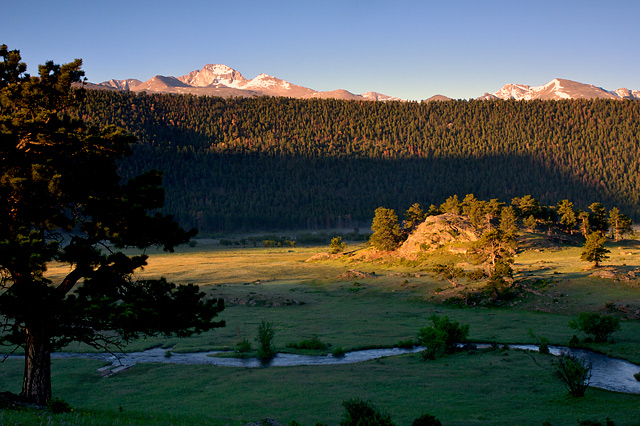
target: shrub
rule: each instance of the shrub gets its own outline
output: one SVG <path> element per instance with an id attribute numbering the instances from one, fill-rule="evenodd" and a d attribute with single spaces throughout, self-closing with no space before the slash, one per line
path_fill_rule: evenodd
<path id="1" fill-rule="evenodd" d="M 593 337 L 593 340 L 597 343 L 602 343 L 607 341 L 612 334 L 620 329 L 620 319 L 616 317 L 604 315 L 604 316 L 597 313 L 593 313 L 581 312 L 576 320 L 569 322 L 569 326 Z"/>
<path id="2" fill-rule="evenodd" d="M 243 340 L 237 343 L 236 342 L 235 350 L 233 350 L 237 353 L 243 353 L 250 352 L 252 348 L 250 343 L 248 339 L 244 338 L 243 339 Z"/>
<path id="3" fill-rule="evenodd" d="M 634 378 L 638 381 L 640 381 L 640 372 L 639 372 L 635 374 L 634 373 Z"/>
<path id="4" fill-rule="evenodd" d="M 403 340 L 399 341 L 396 345 L 396 347 L 404 349 L 411 349 L 416 346 L 416 342 L 412 339 L 406 339 L 408 340 Z"/>
<path id="5" fill-rule="evenodd" d="M 346 351 L 341 347 L 336 347 L 332 349 L 332 355 L 335 357 L 340 357 L 345 355 Z"/>
<path id="6" fill-rule="evenodd" d="M 48 401 L 46 406 L 48 410 L 53 414 L 70 413 L 72 410 L 71 406 L 63 400 L 58 398 L 54 398 Z"/>
<path id="7" fill-rule="evenodd" d="M 412 426 L 442 426 L 442 424 L 439 419 L 436 418 L 436 417 L 429 414 L 424 414 L 412 421 Z"/>
<path id="8" fill-rule="evenodd" d="M 331 240 L 329 253 L 331 254 L 335 254 L 343 252 L 346 248 L 346 243 L 343 242 L 342 236 L 337 236 Z"/>
<path id="9" fill-rule="evenodd" d="M 536 340 L 537 340 L 538 344 L 538 350 L 540 354 L 549 354 L 550 352 L 548 344 L 549 344 L 549 340 L 547 338 L 543 337 L 539 337 L 534 334 L 532 330 L 533 329 L 528 329 L 528 334 Z"/>
<path id="10" fill-rule="evenodd" d="M 418 335 L 419 342 L 426 347 L 422 354 L 423 358 L 428 359 L 434 359 L 445 354 L 451 354 L 458 350 L 458 344 L 466 342 L 469 332 L 469 324 L 462 325 L 455 321 L 451 322 L 447 316 L 439 317 L 433 314 L 430 318 L 432 325 L 419 330 Z"/>
<path id="11" fill-rule="evenodd" d="M 579 347 L 580 343 L 580 342 L 579 338 L 575 335 L 573 335 L 570 339 L 568 343 L 568 346 L 571 348 L 575 348 Z"/>
<path id="12" fill-rule="evenodd" d="M 590 381 L 592 365 L 587 361 L 568 354 L 562 354 L 553 364 L 555 368 L 555 375 L 560 378 L 567 389 L 572 396 L 579 397 L 583 397 Z"/>
<path id="13" fill-rule="evenodd" d="M 328 348 L 328 344 L 321 341 L 317 336 L 313 336 L 311 339 L 303 340 L 299 342 L 291 342 L 287 344 L 287 348 L 299 349 L 316 350 L 324 350 Z"/>
<path id="14" fill-rule="evenodd" d="M 274 331 L 271 323 L 262 321 L 258 328 L 258 335 L 256 339 L 259 345 L 257 354 L 258 358 L 263 359 L 269 359 L 274 357 L 276 353 L 273 345 Z"/>
<path id="15" fill-rule="evenodd" d="M 357 398 L 352 398 L 354 399 L 344 400 L 342 404 L 345 409 L 342 420 L 340 422 L 340 426 L 395 426 L 391 419 L 389 414 L 380 412 L 370 401 L 364 400 Z"/>
<path id="16" fill-rule="evenodd" d="M 599 421 L 593 420 L 584 420 L 578 421 L 578 425 L 581 426 L 615 426 L 615 424 L 610 418 L 606 418 L 606 419 L 604 424 Z"/>

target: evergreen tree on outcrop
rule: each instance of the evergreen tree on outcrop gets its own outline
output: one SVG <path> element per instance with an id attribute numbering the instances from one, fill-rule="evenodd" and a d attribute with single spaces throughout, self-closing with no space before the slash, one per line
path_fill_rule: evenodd
<path id="1" fill-rule="evenodd" d="M 369 243 L 378 250 L 387 251 L 396 250 L 403 240 L 403 233 L 398 222 L 398 217 L 394 210 L 382 207 L 378 207 L 375 211 L 375 213 L 372 224 L 372 229 L 373 233 L 369 239 Z"/>

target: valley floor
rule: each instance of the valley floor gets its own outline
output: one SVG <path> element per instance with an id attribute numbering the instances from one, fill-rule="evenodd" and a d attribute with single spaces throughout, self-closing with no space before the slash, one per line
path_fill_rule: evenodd
<path id="1" fill-rule="evenodd" d="M 227 305 L 221 316 L 228 326 L 187 339 L 157 338 L 137 341 L 125 348 L 131 352 L 159 345 L 176 353 L 231 348 L 245 338 L 255 347 L 256 328 L 264 320 L 274 325 L 276 349 L 289 352 L 288 343 L 314 338 L 342 350 L 393 346 L 416 337 L 417 330 L 429 324 L 429 315 L 436 314 L 470 325 L 470 340 L 501 343 L 537 343 L 528 331 L 564 346 L 576 332 L 567 325 L 579 312 L 594 311 L 621 316 L 621 330 L 614 335 L 614 343 L 590 345 L 591 349 L 640 363 L 640 275 L 628 274 L 640 268 L 640 244 L 632 240 L 609 246 L 611 257 L 596 274 L 579 260 L 580 248 L 536 247 L 519 254 L 515 262 L 516 279 L 530 283 L 524 296 L 499 306 L 461 307 L 444 302 L 458 292 L 447 281 L 438 281 L 427 271 L 429 261 L 380 260 L 357 263 L 348 255 L 317 261 L 307 261 L 323 247 L 224 249 L 204 242 L 172 254 L 153 253 L 143 276 L 164 276 L 177 283 L 194 282 L 213 297 L 223 297 Z M 283 367 L 255 369 L 157 364 L 141 364 L 105 379 L 96 370 L 105 363 L 85 360 L 53 360 L 54 395 L 70 403 L 77 412 L 51 417 L 44 424 L 104 425 L 153 424 L 163 425 L 222 424 L 238 425 L 270 417 L 286 425 L 293 419 L 307 426 L 320 422 L 337 426 L 343 413 L 342 401 L 355 397 L 368 399 L 391 416 L 397 425 L 408 425 L 424 412 L 437 416 L 445 425 L 542 425 L 576 425 L 578 420 L 611 418 L 620 426 L 640 423 L 639 396 L 589 389 L 584 398 L 572 398 L 553 374 L 552 357 L 498 347 L 494 349 L 462 353 L 432 361 L 422 361 L 415 353 L 350 365 Z M 18 360 L 6 360 L 0 367 L 1 390 L 20 391 L 22 367 Z M 18 413 L 0 411 L 0 424 L 30 424 L 31 413 Z M 66 270 L 51 267 L 52 277 Z M 87 348 L 69 347 L 75 351 Z"/>

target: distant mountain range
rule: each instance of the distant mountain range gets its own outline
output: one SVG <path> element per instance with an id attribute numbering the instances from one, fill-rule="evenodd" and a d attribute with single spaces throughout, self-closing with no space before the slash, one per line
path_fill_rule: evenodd
<path id="1" fill-rule="evenodd" d="M 248 81 L 241 73 L 225 65 L 217 64 L 207 64 L 200 70 L 195 70 L 181 77 L 169 77 L 158 75 L 144 82 L 136 79 L 112 80 L 97 84 L 88 83 L 88 88 L 112 90 L 125 90 L 138 92 L 173 93 L 228 97 L 279 96 L 298 98 L 329 98 L 351 100 L 395 101 L 402 101 L 403 99 L 371 91 L 363 94 L 354 94 L 346 90 L 318 91 L 294 84 L 263 73 Z M 640 91 L 623 88 L 611 91 L 591 85 L 564 79 L 555 79 L 544 85 L 536 87 L 522 84 L 508 84 L 494 93 L 486 93 L 477 99 L 486 100 L 502 99 L 531 100 L 591 99 L 595 98 L 640 100 Z M 424 101 L 444 101 L 452 99 L 442 95 L 436 95 Z"/>
<path id="2" fill-rule="evenodd" d="M 158 75 L 144 82 L 135 79 L 119 80 L 111 80 L 98 84 L 90 84 L 88 88 L 120 90 L 128 90 L 138 92 L 176 93 L 227 97 L 240 96 L 282 96 L 296 98 L 329 98 L 355 100 L 368 100 L 385 101 L 402 99 L 374 92 L 369 92 L 362 94 L 354 94 L 345 90 L 319 91 L 296 85 L 275 77 L 263 73 L 250 80 L 246 79 L 241 73 L 225 65 L 217 64 L 209 64 L 200 69 L 180 77 L 169 77 Z"/>
<path id="3" fill-rule="evenodd" d="M 555 79 L 544 85 L 536 87 L 520 84 L 508 84 L 498 91 L 494 93 L 486 93 L 478 99 L 483 99 L 488 100 L 495 99 L 536 100 L 534 99 L 546 100 L 577 99 L 592 99 L 596 98 L 609 99 L 629 99 L 640 100 L 640 91 L 623 88 L 613 91 L 609 91 L 602 88 L 565 79 Z"/>

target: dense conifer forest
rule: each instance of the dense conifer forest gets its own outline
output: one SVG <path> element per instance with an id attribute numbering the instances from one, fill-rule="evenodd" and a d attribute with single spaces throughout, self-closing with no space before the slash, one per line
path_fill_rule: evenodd
<path id="1" fill-rule="evenodd" d="M 78 114 L 95 125 L 115 124 L 139 137 L 132 156 L 120 165 L 126 177 L 153 168 L 163 170 L 167 209 L 185 226 L 199 227 L 203 233 L 235 230 L 352 227 L 369 226 L 375 209 L 382 205 L 402 212 L 415 203 L 440 205 L 451 194 L 473 194 L 482 199 L 497 198 L 505 202 L 528 193 L 545 204 L 553 205 L 566 198 L 582 209 L 597 200 L 609 208 L 616 207 L 636 220 L 640 218 L 640 102 L 596 100 L 530 101 L 365 102 L 336 100 L 273 98 L 221 98 L 88 90 Z"/>

